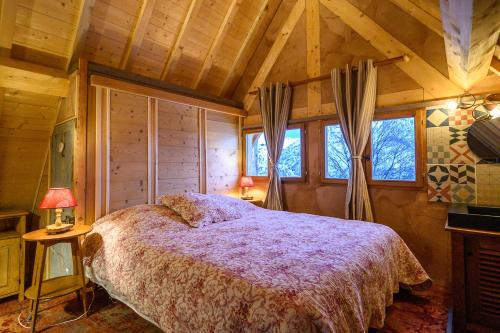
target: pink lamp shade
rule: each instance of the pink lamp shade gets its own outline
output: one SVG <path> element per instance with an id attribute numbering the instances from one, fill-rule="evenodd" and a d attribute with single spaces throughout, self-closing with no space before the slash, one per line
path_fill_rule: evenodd
<path id="1" fill-rule="evenodd" d="M 252 178 L 247 176 L 242 176 L 240 180 L 240 187 L 253 187 L 254 185 L 253 179 Z"/>
<path id="2" fill-rule="evenodd" d="M 44 197 L 39 207 L 40 208 L 44 209 L 65 208 L 74 207 L 77 205 L 76 201 L 69 188 L 50 188 Z"/>

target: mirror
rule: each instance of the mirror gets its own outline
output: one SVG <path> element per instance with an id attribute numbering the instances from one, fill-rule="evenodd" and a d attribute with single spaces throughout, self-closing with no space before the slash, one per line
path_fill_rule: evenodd
<path id="1" fill-rule="evenodd" d="M 489 119 L 479 120 L 473 123 L 469 129 L 467 136 L 468 144 L 472 152 L 482 159 L 496 162 L 500 162 L 500 118 L 493 119 Z"/>

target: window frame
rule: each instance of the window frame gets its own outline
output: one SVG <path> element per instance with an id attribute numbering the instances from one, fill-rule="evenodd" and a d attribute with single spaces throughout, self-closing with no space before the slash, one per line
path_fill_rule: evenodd
<path id="1" fill-rule="evenodd" d="M 415 181 L 392 180 L 374 180 L 372 177 L 372 160 L 371 156 L 372 142 L 372 137 L 370 136 L 366 147 L 363 153 L 363 163 L 368 187 L 408 188 L 409 189 L 421 188 L 424 186 L 426 177 L 424 169 L 425 161 L 425 138 L 424 134 L 425 128 L 423 123 L 424 117 L 424 109 L 412 109 L 413 110 L 375 112 L 373 120 L 383 120 L 414 117 L 415 135 L 415 157 L 416 169 L 415 174 L 416 178 Z M 347 179 L 326 178 L 326 162 L 327 154 L 325 141 L 326 137 L 325 130 L 326 126 L 339 124 L 338 116 L 335 116 L 331 119 L 322 121 L 320 126 L 321 130 L 321 145 L 322 153 L 320 153 L 322 166 L 320 170 L 322 183 L 339 184 L 347 184 Z"/>
<path id="2" fill-rule="evenodd" d="M 300 137 L 301 147 L 301 177 L 281 177 L 281 182 L 305 182 L 307 178 L 306 138 L 306 132 L 305 128 L 304 123 L 297 123 L 295 124 L 290 124 L 287 126 L 287 130 L 299 128 L 301 133 Z M 247 177 L 247 153 L 246 149 L 247 145 L 246 138 L 247 134 L 263 132 L 263 127 L 256 127 L 258 128 L 246 129 L 242 130 L 243 142 L 243 174 Z M 249 176 L 254 179 L 259 180 L 269 180 L 269 175 L 270 165 L 268 160 L 268 176 Z"/>

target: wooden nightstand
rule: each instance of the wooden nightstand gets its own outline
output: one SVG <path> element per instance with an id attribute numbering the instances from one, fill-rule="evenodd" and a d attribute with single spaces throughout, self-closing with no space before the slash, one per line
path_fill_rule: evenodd
<path id="1" fill-rule="evenodd" d="M 26 231 L 26 217 L 30 213 L 23 210 L 4 210 L 0 212 L 0 260 L 0 288 L 0 298 L 18 294 L 19 301 L 24 300 L 25 266 L 25 249 L 24 242 L 21 238 Z"/>
<path id="2" fill-rule="evenodd" d="M 259 207 L 262 207 L 263 206 L 263 202 L 262 200 L 252 199 L 251 200 L 241 199 L 243 200 L 251 203 Z"/>
<path id="3" fill-rule="evenodd" d="M 26 290 L 25 294 L 26 298 L 30 299 L 30 308 L 32 321 L 31 332 L 35 331 L 36 320 L 39 302 L 40 299 L 48 299 L 68 294 L 72 292 L 80 292 L 84 313 L 86 310 L 86 300 L 85 279 L 81 251 L 81 245 L 79 237 L 83 236 L 91 231 L 93 227 L 86 225 L 75 225 L 72 230 L 58 234 L 48 234 L 45 229 L 40 229 L 26 234 L 22 237 L 26 241 L 37 242 L 34 268 L 33 273 L 32 286 Z M 70 243 L 72 250 L 74 275 L 69 275 L 58 277 L 43 281 L 43 277 L 47 248 L 58 243 Z"/>

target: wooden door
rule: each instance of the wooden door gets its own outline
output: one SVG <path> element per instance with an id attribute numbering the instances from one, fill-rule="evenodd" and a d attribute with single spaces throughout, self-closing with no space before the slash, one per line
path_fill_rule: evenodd
<path id="1" fill-rule="evenodd" d="M 11 238 L 0 240 L 0 297 L 15 293 L 19 290 L 19 272 L 20 238 Z"/>

